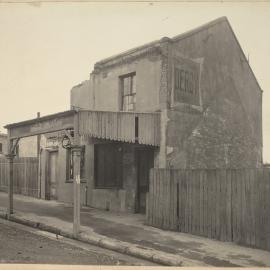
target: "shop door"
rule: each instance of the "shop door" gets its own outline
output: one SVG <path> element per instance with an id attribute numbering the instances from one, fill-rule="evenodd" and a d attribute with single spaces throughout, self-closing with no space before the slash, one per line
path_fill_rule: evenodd
<path id="1" fill-rule="evenodd" d="M 137 212 L 141 213 L 145 213 L 146 211 L 146 194 L 149 190 L 149 185 L 150 169 L 154 167 L 154 151 L 151 149 L 137 149 L 137 202 Z"/>
<path id="2" fill-rule="evenodd" d="M 48 171 L 49 193 L 49 199 L 52 200 L 57 200 L 57 177 L 56 173 L 57 167 L 57 162 L 58 152 L 54 151 L 56 152 L 50 152 L 49 157 L 49 166 Z"/>

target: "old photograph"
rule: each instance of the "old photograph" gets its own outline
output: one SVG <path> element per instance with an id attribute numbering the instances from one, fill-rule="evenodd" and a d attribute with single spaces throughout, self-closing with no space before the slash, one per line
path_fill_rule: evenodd
<path id="1" fill-rule="evenodd" d="M 0 1 L 0 267 L 19 265 L 151 266 L 196 267 L 270 267 L 270 78 L 269 74 L 270 52 L 270 2 L 185 2 L 169 1 L 137 2 L 15 1 Z"/>

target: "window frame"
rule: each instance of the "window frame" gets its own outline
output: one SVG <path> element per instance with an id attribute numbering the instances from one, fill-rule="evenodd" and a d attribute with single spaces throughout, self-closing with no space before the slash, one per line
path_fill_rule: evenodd
<path id="1" fill-rule="evenodd" d="M 120 110 L 122 111 L 135 111 L 136 109 L 136 96 L 137 92 L 136 85 L 136 72 L 133 72 L 129 73 L 119 76 L 120 94 Z M 126 78 L 130 78 L 130 84 L 128 92 L 128 94 L 125 94 L 125 90 L 124 83 Z M 125 98 L 131 99 L 134 101 L 132 102 L 128 102 L 126 105 L 125 102 L 124 103 Z M 133 108 L 130 110 L 129 108 L 132 104 Z M 127 110 L 126 108 L 127 106 Z"/>
<path id="2" fill-rule="evenodd" d="M 69 149 L 66 149 L 66 183 L 73 183 L 74 179 L 74 174 L 73 176 L 70 172 L 71 168 L 71 163 L 75 163 L 73 161 L 72 149 L 71 148 L 67 148 Z M 86 179 L 85 174 L 86 170 L 85 163 L 85 146 L 82 147 L 81 158 L 81 162 L 83 158 L 84 163 L 84 167 L 82 169 L 82 162 L 80 165 L 80 180 L 82 183 L 86 183 Z M 74 166 L 73 164 L 72 168 Z"/>

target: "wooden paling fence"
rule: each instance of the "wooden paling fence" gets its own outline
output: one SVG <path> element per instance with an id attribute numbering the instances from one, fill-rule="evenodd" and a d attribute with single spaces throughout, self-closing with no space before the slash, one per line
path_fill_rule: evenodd
<path id="1" fill-rule="evenodd" d="M 231 169 L 203 170 L 180 170 L 152 169 L 150 175 L 150 181 L 149 192 L 147 196 L 147 207 L 146 216 L 147 224 L 163 229 L 180 231 L 223 241 L 232 241 L 237 243 L 259 248 L 270 250 L 270 168 L 262 168 L 260 169 L 243 169 L 235 170 Z"/>
<path id="2" fill-rule="evenodd" d="M 13 187 L 14 193 L 28 196 L 37 197 L 39 196 L 38 173 L 38 158 L 15 158 L 14 160 L 13 183 Z M 8 185 L 8 160 L 4 158 L 0 158 L 0 191 L 7 191 Z"/>

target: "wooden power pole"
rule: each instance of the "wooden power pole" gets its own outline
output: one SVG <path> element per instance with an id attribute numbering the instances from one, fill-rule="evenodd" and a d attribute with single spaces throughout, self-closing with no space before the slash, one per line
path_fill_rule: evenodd
<path id="1" fill-rule="evenodd" d="M 72 147 L 72 153 L 74 165 L 73 184 L 74 187 L 73 192 L 74 203 L 73 218 L 73 234 L 74 238 L 77 238 L 80 230 L 80 170 L 81 150 L 79 132 L 79 115 L 77 112 L 74 116 L 74 139 Z"/>

